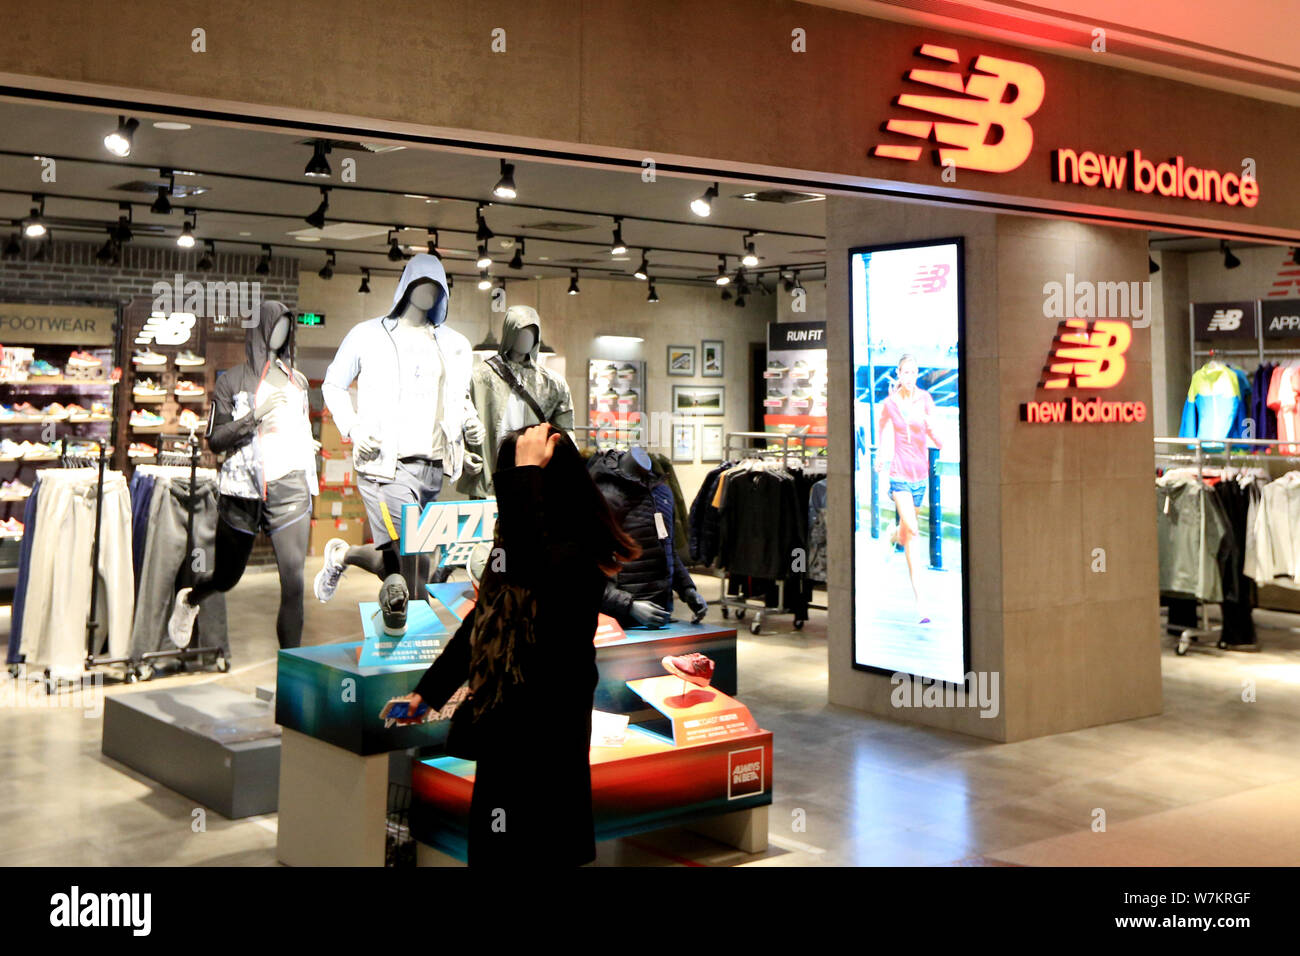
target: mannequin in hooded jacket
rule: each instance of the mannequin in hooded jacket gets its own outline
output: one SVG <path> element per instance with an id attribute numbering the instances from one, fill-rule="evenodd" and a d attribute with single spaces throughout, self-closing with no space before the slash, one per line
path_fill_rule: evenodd
<path id="1" fill-rule="evenodd" d="M 247 363 L 222 373 L 213 394 L 208 440 L 214 451 L 228 454 L 222 468 L 213 570 L 200 576 L 192 587 L 179 590 L 169 622 L 169 637 L 180 647 L 188 646 L 201 601 L 212 593 L 230 591 L 242 577 L 258 530 L 268 533 L 274 551 L 281 583 L 281 599 L 276 625 L 281 648 L 300 646 L 303 621 L 303 571 L 310 534 L 311 495 L 315 493 L 315 454 L 320 445 L 311 437 L 305 377 L 292 368 L 294 316 L 282 303 L 264 302 L 259 324 L 246 333 Z"/>
<path id="2" fill-rule="evenodd" d="M 331 596 L 343 571 L 350 566 L 361 567 L 385 581 L 395 573 L 405 579 L 409 595 L 423 594 L 422 584 L 429 580 L 430 561 L 427 555 L 399 555 L 397 540 L 349 547 L 343 539 L 331 539 L 325 546 L 325 563 L 315 582 L 317 598 L 325 602 Z M 446 320 L 447 294 L 443 285 L 423 276 L 410 281 L 389 317 L 397 319 L 392 334 L 399 355 L 415 354 L 427 346 L 426 337 Z M 358 473 L 358 486 L 367 500 L 367 511 L 374 529 L 378 499 L 384 499 L 387 518 L 393 522 L 395 530 L 400 527 L 402 496 L 406 494 L 399 481 L 381 485 Z M 359 423 L 349 434 L 358 465 L 378 458 L 384 450 L 380 438 Z M 402 459 L 398 466 L 438 474 L 430 498 L 435 498 L 441 489 L 443 463 L 426 457 Z M 463 434 L 468 444 L 481 444 L 484 432 L 483 425 L 471 414 L 463 421 Z M 464 472 L 474 475 L 482 469 L 482 456 L 467 452 L 464 459 Z M 448 371 L 439 362 L 436 381 L 426 387 L 435 395 L 441 394 L 441 381 Z M 420 503 L 420 495 L 414 495 L 409 500 Z M 388 503 L 389 491 L 394 499 Z"/>

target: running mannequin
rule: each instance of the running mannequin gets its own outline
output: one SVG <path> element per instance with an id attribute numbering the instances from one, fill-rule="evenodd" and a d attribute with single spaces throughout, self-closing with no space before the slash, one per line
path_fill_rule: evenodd
<path id="1" fill-rule="evenodd" d="M 169 636 L 180 647 L 189 645 L 200 602 L 211 593 L 230 591 L 242 577 L 258 531 L 269 535 L 279 571 L 281 596 L 276 626 L 280 648 L 300 646 L 303 626 L 304 565 L 310 536 L 311 496 L 317 492 L 315 455 L 319 445 L 313 440 L 308 416 L 307 379 L 292 367 L 294 315 L 280 302 L 264 302 L 257 323 L 246 331 L 246 363 L 221 373 L 214 388 L 207 437 L 212 451 L 227 454 L 220 473 L 217 529 L 212 571 L 200 576 L 193 587 L 179 590 L 169 623 Z"/>
<path id="2" fill-rule="evenodd" d="M 384 579 L 397 572 L 405 579 L 409 595 L 418 595 L 427 576 L 428 557 L 398 555 L 403 505 L 427 505 L 438 498 L 444 479 L 456 480 L 464 470 L 473 473 L 482 468 L 481 456 L 466 453 L 465 442 L 482 443 L 483 429 L 467 399 L 473 355 L 467 338 L 445 325 L 449 300 L 444 268 L 435 255 L 417 254 L 406 265 L 389 314 L 358 324 L 347 334 L 326 374 L 323 390 L 325 401 L 341 432 L 352 441 L 357 485 L 365 506 L 374 544 L 350 547 L 342 539 L 331 539 L 324 548 L 325 564 L 315 580 L 315 596 L 324 603 L 332 597 L 345 567 L 359 566 Z M 348 388 L 357 383 L 357 405 L 354 409 Z"/>
<path id="3" fill-rule="evenodd" d="M 934 430 L 935 403 L 929 392 L 917 386 L 918 364 L 913 356 L 906 354 L 900 357 L 897 367 L 898 382 L 881 408 L 878 432 L 882 454 L 877 459 L 877 472 L 888 470 L 890 496 L 896 507 L 898 527 L 890 536 L 903 548 L 920 623 L 928 623 L 930 619 L 924 608 L 917 577 L 924 566 L 924 557 L 919 550 L 919 526 L 917 510 L 924 499 L 928 481 L 927 436 L 937 449 L 943 447 Z M 937 521 L 939 516 L 931 515 L 931 521 Z"/>

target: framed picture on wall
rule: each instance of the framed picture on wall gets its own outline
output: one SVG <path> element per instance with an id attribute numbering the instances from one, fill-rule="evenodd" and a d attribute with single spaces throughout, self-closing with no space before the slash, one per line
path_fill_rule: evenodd
<path id="1" fill-rule="evenodd" d="M 723 340 L 703 340 L 702 345 L 702 353 L 701 376 L 706 377 L 724 377 Z"/>
<path id="2" fill-rule="evenodd" d="M 725 411 L 724 386 L 676 386 L 672 386 L 672 414 L 680 416 L 722 416 Z"/>
<path id="3" fill-rule="evenodd" d="M 672 462 L 695 463 L 695 450 L 696 428 L 695 423 L 674 423 L 673 430 Z"/>
<path id="4" fill-rule="evenodd" d="M 696 373 L 695 368 L 696 350 L 694 346 L 685 346 L 669 345 L 667 349 L 667 375 L 693 377 Z"/>
<path id="5" fill-rule="evenodd" d="M 700 428 L 701 440 L 701 454 L 700 459 L 702 463 L 722 462 L 723 457 L 724 426 L 720 424 L 702 424 Z"/>

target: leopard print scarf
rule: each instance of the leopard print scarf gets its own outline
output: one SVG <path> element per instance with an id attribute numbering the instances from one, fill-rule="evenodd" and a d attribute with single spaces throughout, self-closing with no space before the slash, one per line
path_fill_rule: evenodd
<path id="1" fill-rule="evenodd" d="M 468 702 L 475 720 L 500 703 L 511 687 L 524 683 L 520 663 L 520 650 L 535 643 L 536 598 L 529 590 L 506 582 L 496 574 L 490 573 L 484 577 L 474 613 L 475 618 L 471 634 L 471 653 L 468 684 L 470 693 Z"/>

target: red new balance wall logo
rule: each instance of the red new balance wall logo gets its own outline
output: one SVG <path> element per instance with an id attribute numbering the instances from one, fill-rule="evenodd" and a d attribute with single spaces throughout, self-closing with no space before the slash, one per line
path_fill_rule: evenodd
<path id="1" fill-rule="evenodd" d="M 1126 369 L 1125 354 L 1132 340 L 1132 329 L 1128 323 L 1121 321 L 1068 319 L 1061 322 L 1039 385 L 1043 389 L 1085 388 L 1096 389 L 1110 389 L 1122 382 Z"/>
<path id="2" fill-rule="evenodd" d="M 1300 247 L 1293 247 L 1285 258 L 1290 260 L 1284 262 L 1277 273 L 1276 279 L 1272 284 L 1273 288 L 1268 292 L 1268 297 L 1286 297 L 1300 292 Z"/>
<path id="3" fill-rule="evenodd" d="M 893 104 L 948 120 L 892 118 L 882 127 L 886 131 L 940 144 L 934 151 L 936 163 L 965 169 L 992 172 L 1006 172 L 1018 168 L 1028 158 L 1033 146 L 1033 130 L 1027 120 L 1042 104 L 1045 93 L 1044 77 L 1031 65 L 984 55 L 975 58 L 968 77 L 957 71 L 912 68 L 906 79 L 958 95 L 899 94 Z M 871 155 L 914 162 L 922 156 L 923 146 L 912 144 L 878 144 Z M 924 43 L 916 52 L 921 58 L 956 64 L 960 58 L 956 49 Z"/>

